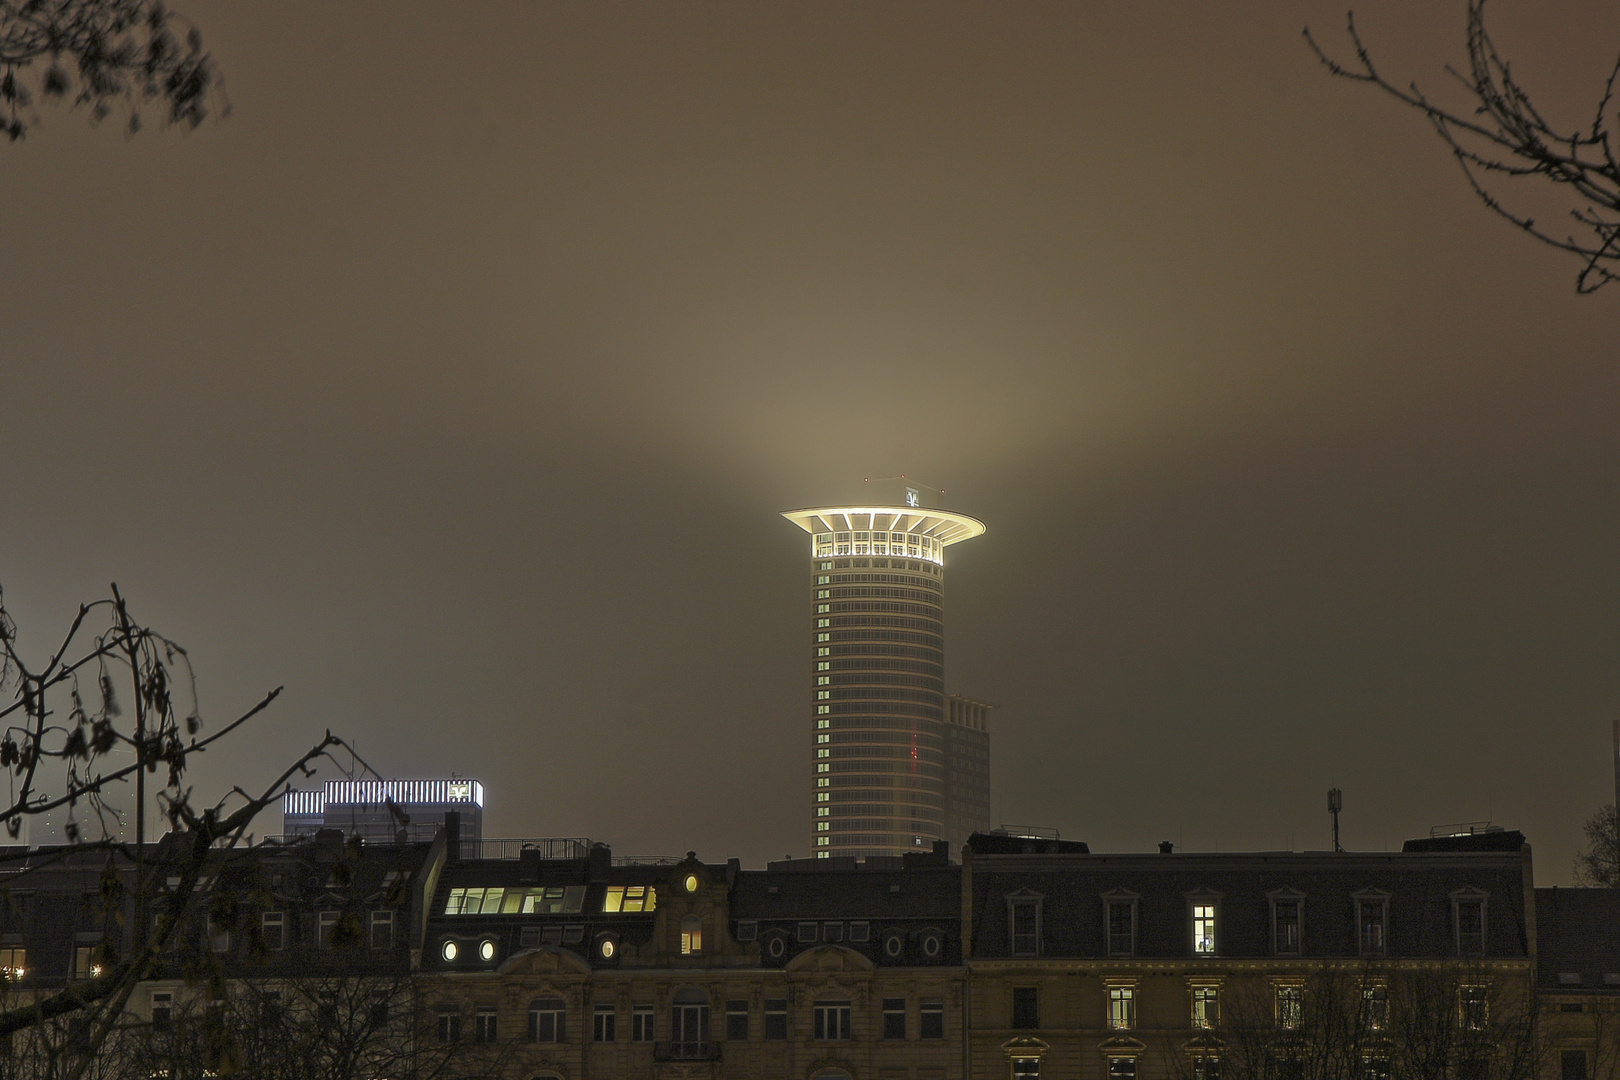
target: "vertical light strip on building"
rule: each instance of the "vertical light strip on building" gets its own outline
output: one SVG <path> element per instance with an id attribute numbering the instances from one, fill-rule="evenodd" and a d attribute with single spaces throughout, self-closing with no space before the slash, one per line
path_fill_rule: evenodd
<path id="1" fill-rule="evenodd" d="M 945 836 L 943 552 L 947 546 L 983 534 L 985 526 L 975 518 L 919 506 L 818 507 L 783 514 L 811 535 L 811 611 L 812 847 L 818 857 L 888 855 L 925 849 Z"/>

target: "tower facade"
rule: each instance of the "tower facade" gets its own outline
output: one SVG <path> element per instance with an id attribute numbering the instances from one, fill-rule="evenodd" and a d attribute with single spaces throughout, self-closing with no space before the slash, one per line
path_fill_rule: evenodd
<path id="1" fill-rule="evenodd" d="M 812 817 L 811 845 L 817 857 L 894 855 L 929 849 L 933 841 L 947 838 L 944 660 L 944 552 L 948 546 L 981 535 L 986 527 L 975 518 L 936 509 L 911 505 L 824 507 L 790 511 L 783 515 L 810 534 Z"/>
<path id="2" fill-rule="evenodd" d="M 946 721 L 943 727 L 944 743 L 944 783 L 943 796 L 945 812 L 944 836 L 953 851 L 958 850 L 973 832 L 989 832 L 991 827 L 990 738 L 988 715 L 993 705 L 959 694 L 951 694 L 946 697 Z"/>

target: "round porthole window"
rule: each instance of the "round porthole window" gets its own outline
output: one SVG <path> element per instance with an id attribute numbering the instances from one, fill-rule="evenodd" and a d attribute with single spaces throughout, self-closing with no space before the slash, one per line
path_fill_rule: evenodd
<path id="1" fill-rule="evenodd" d="M 600 942 L 598 948 L 600 956 L 605 960 L 612 959 L 616 954 L 616 942 L 611 938 L 603 938 Z"/>
<path id="2" fill-rule="evenodd" d="M 695 874 L 687 874 L 683 882 L 685 890 L 689 893 L 694 893 L 698 890 L 699 884 L 699 877 Z"/>
<path id="3" fill-rule="evenodd" d="M 496 954 L 496 945 L 493 939 L 486 939 L 480 942 L 479 949 L 479 955 L 482 960 L 487 962 L 493 960 Z"/>
<path id="4" fill-rule="evenodd" d="M 939 936 L 935 934 L 928 934 L 923 936 L 921 943 L 923 953 L 930 958 L 934 958 L 938 956 L 941 950 L 941 940 Z"/>
<path id="5" fill-rule="evenodd" d="M 767 945 L 767 952 L 772 958 L 779 959 L 785 954 L 786 946 L 786 942 L 784 938 L 780 936 L 773 936 L 769 941 Z"/>
<path id="6" fill-rule="evenodd" d="M 447 940 L 443 942 L 441 949 L 441 955 L 444 960 L 448 962 L 456 960 L 459 954 L 459 949 L 457 943 L 451 940 Z"/>
<path id="7" fill-rule="evenodd" d="M 891 958 L 898 958 L 902 953 L 904 946 L 903 938 L 898 934 L 889 934 L 884 939 L 884 951 L 887 956 Z"/>

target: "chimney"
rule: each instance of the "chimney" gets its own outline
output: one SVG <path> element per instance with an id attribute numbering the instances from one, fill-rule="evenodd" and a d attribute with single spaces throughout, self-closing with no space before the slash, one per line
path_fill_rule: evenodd
<path id="1" fill-rule="evenodd" d="M 458 861 L 462 858 L 460 834 L 461 817 L 459 811 L 447 811 L 444 816 L 444 828 L 446 835 L 448 858 Z"/>

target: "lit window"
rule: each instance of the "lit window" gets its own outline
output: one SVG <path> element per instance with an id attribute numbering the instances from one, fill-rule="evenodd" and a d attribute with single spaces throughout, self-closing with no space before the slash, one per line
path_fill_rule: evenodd
<path id="1" fill-rule="evenodd" d="M 1192 990 L 1192 1004 L 1191 1023 L 1194 1028 L 1207 1029 L 1215 1027 L 1219 1019 L 1219 989 L 1212 986 L 1194 986 Z"/>
<path id="2" fill-rule="evenodd" d="M 847 1040 L 852 1037 L 851 1018 L 852 1008 L 849 1000 L 829 1000 L 816 1001 L 813 1007 L 813 1037 L 818 1040 Z"/>
<path id="3" fill-rule="evenodd" d="M 608 886 L 605 896 L 602 909 L 604 913 L 626 913 L 649 912 L 655 910 L 656 898 L 654 886 Z"/>
<path id="4" fill-rule="evenodd" d="M 1284 1030 L 1297 1030 L 1301 1027 L 1303 1018 L 1303 987 L 1296 985 L 1284 985 L 1276 987 L 1276 1020 L 1279 1027 Z"/>
<path id="5" fill-rule="evenodd" d="M 27 949 L 20 947 L 0 948 L 0 978 L 12 981 L 20 980 L 27 974 Z"/>
<path id="6" fill-rule="evenodd" d="M 453 962 L 459 957 L 459 947 L 455 941 L 447 940 L 443 942 L 441 949 L 441 955 L 444 960 L 448 962 Z"/>
<path id="7" fill-rule="evenodd" d="M 1216 906 L 1212 903 L 1193 903 L 1192 908 L 1192 932 L 1194 953 L 1200 955 L 1214 955 L 1216 951 L 1217 929 Z"/>
<path id="8" fill-rule="evenodd" d="M 537 1043 L 559 1043 L 566 1041 L 566 1013 L 565 1004 L 561 998 L 543 998 L 531 1002 L 529 1010 L 529 1041 Z"/>
<path id="9" fill-rule="evenodd" d="M 1389 1006 L 1387 985 L 1376 983 L 1363 987 L 1362 1024 L 1368 1031 L 1382 1031 L 1387 1028 L 1389 1019 Z"/>
<path id="10" fill-rule="evenodd" d="M 1115 1030 L 1129 1030 L 1135 1027 L 1135 1018 L 1134 985 L 1110 985 L 1109 990 L 1109 1002 L 1108 1027 Z"/>
<path id="11" fill-rule="evenodd" d="M 688 916 L 683 919 L 681 926 L 680 951 L 682 955 L 698 954 L 702 949 L 702 923 L 696 916 Z"/>
<path id="12" fill-rule="evenodd" d="M 75 949 L 73 977 L 77 979 L 86 979 L 98 977 L 102 974 L 103 968 L 101 962 L 101 948 L 96 945 L 79 945 Z"/>
<path id="13" fill-rule="evenodd" d="M 1481 1031 L 1485 1029 L 1487 1020 L 1487 988 L 1479 985 L 1465 985 L 1458 988 L 1458 996 L 1459 1005 L 1458 1016 L 1459 1027 L 1466 1031 Z"/>

